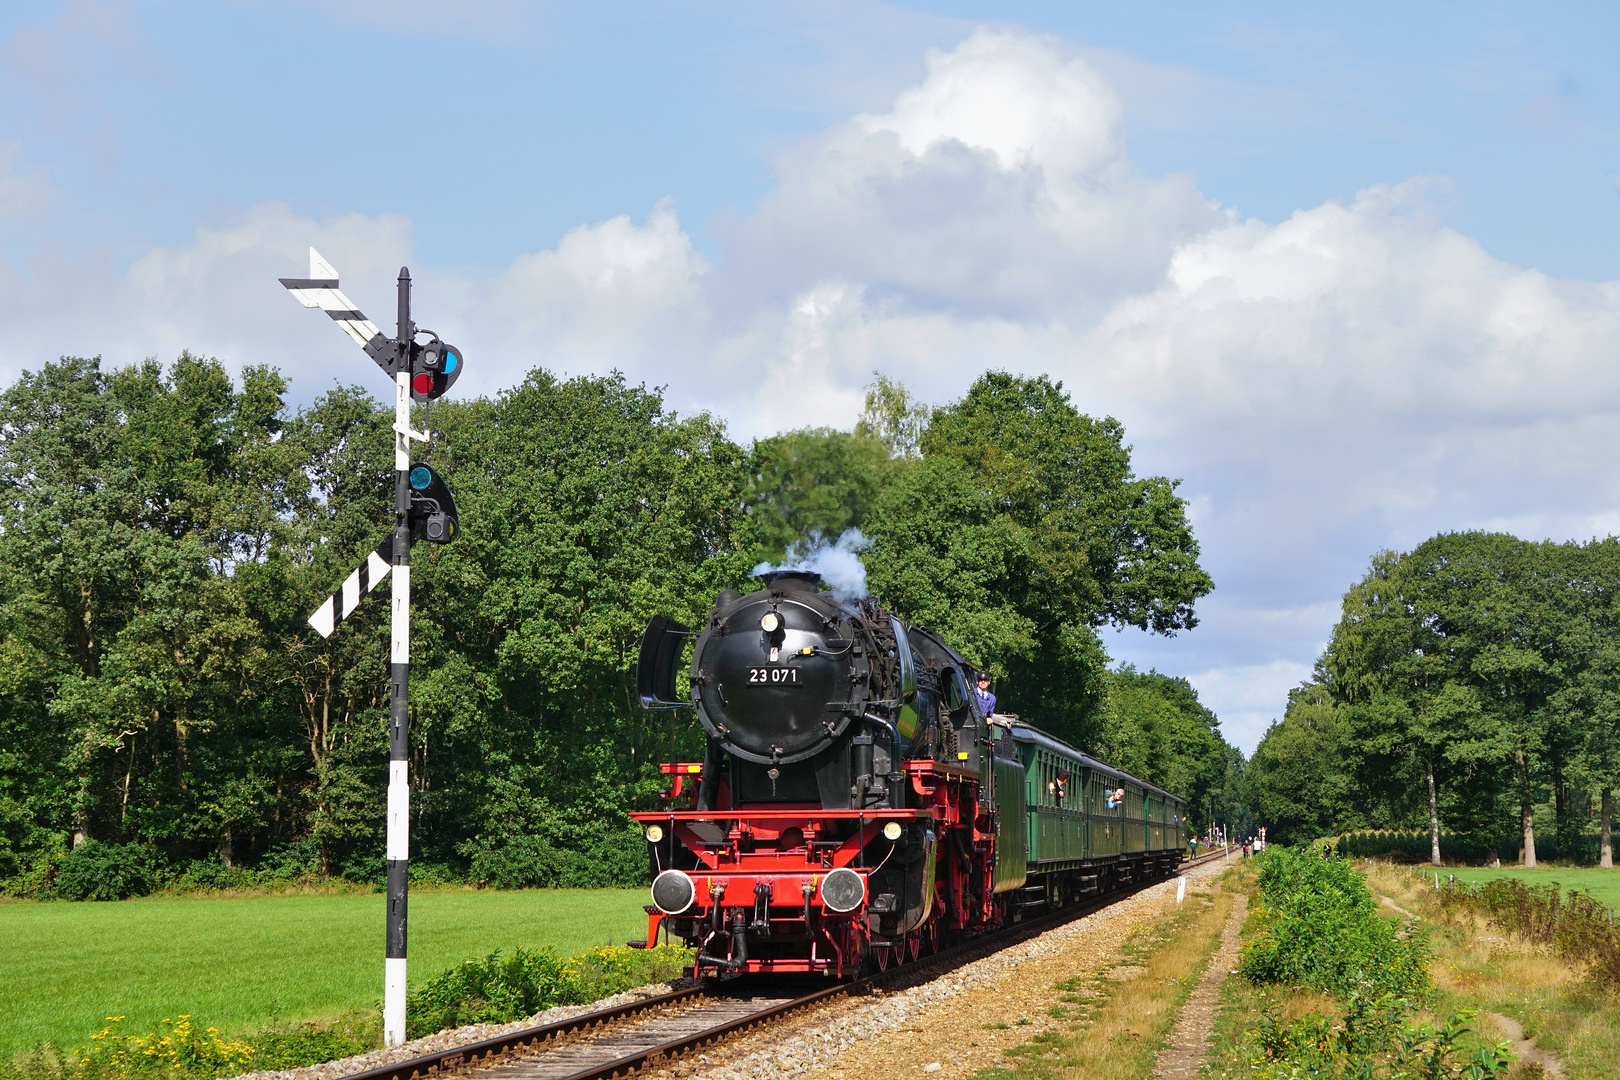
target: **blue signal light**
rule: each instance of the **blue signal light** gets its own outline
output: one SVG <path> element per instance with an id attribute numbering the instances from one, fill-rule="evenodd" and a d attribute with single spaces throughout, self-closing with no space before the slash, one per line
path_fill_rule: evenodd
<path id="1" fill-rule="evenodd" d="M 459 365 L 459 357 L 455 352 L 447 349 L 444 354 L 443 366 L 443 370 L 446 375 L 453 373 Z"/>
<path id="2" fill-rule="evenodd" d="M 426 466 L 416 466 L 409 472 L 408 481 L 412 488 L 419 491 L 424 490 L 432 483 L 432 473 Z"/>

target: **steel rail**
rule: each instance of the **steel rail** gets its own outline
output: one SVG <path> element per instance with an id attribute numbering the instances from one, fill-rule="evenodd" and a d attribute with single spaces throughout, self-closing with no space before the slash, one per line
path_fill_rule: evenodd
<path id="1" fill-rule="evenodd" d="M 705 995 L 708 991 L 703 986 L 694 986 L 586 1013 L 570 1018 L 407 1059 L 346 1076 L 343 1080 L 410 1080 L 414 1077 L 421 1078 L 465 1068 L 589 1029 L 626 1019 Z"/>
<path id="2" fill-rule="evenodd" d="M 564 1080 L 615 1080 L 652 1066 L 665 1064 L 686 1054 L 823 1003 L 885 987 L 940 966 L 958 966 L 1089 915 L 1201 865 L 1223 857 L 1226 851 L 1215 851 L 1182 864 L 1173 875 L 1081 902 L 970 940 L 879 973 L 844 982 L 731 1019 L 696 1032 L 571 1073 Z M 706 996 L 716 996 L 713 989 L 696 986 L 586 1013 L 575 1017 L 396 1062 L 347 1076 L 342 1080 L 419 1080 L 492 1064 L 493 1060 L 565 1037 Z"/>

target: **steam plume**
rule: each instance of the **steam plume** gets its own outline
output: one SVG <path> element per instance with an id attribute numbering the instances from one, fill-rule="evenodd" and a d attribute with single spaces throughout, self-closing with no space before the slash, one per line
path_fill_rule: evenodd
<path id="1" fill-rule="evenodd" d="M 761 562 L 752 571 L 756 576 L 774 570 L 800 570 L 818 573 L 838 600 L 851 601 L 867 596 L 866 570 L 858 554 L 871 546 L 872 541 L 864 537 L 858 528 L 844 531 L 834 542 L 828 542 L 818 530 L 812 530 L 807 537 L 790 545 L 780 565 Z"/>

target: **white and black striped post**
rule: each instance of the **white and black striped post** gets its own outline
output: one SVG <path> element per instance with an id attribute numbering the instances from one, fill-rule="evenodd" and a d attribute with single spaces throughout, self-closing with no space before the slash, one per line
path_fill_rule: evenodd
<path id="1" fill-rule="evenodd" d="M 311 247 L 309 278 L 279 280 L 303 306 L 325 311 L 395 382 L 395 521 L 390 535 L 309 618 L 310 625 L 326 638 L 388 574 L 392 574 L 390 678 L 389 782 L 386 799 L 386 898 L 384 1040 L 391 1047 L 405 1041 L 407 956 L 407 909 L 409 838 L 409 765 L 408 690 L 410 658 L 410 563 L 413 499 L 418 500 L 424 539 L 448 544 L 458 532 L 454 500 L 444 482 L 426 464 L 418 467 L 420 491 L 413 494 L 410 440 L 427 441 L 428 434 L 410 430 L 412 399 L 429 401 L 443 394 L 461 374 L 461 353 L 436 337 L 419 349 L 415 344 L 417 329 L 412 319 L 409 269 L 402 266 L 398 279 L 398 331 L 390 340 L 341 292 L 336 270 Z"/>
<path id="2" fill-rule="evenodd" d="M 410 491 L 407 477 L 412 464 L 410 446 L 411 376 L 410 347 L 415 335 L 410 312 L 410 274 L 403 266 L 398 277 L 398 326 L 396 342 L 401 354 L 396 370 L 395 471 L 395 522 L 392 549 L 390 755 L 386 829 L 386 924 L 384 1038 L 388 1047 L 405 1042 L 407 955 L 407 909 L 409 848 L 408 705 L 410 610 Z"/>
<path id="3" fill-rule="evenodd" d="M 343 583 L 339 590 L 322 603 L 308 619 L 309 624 L 323 637 L 330 637 L 339 622 L 347 618 L 370 592 L 378 587 L 392 569 L 393 534 L 391 533 Z"/>

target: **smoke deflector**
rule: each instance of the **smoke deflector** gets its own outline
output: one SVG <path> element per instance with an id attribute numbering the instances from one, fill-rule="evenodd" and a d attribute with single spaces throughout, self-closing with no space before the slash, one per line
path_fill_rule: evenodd
<path id="1" fill-rule="evenodd" d="M 664 709 L 690 706 L 691 702 L 676 693 L 675 681 L 683 649 L 692 632 L 688 627 L 664 616 L 654 616 L 650 621 L 641 642 L 637 670 L 637 690 L 642 706 L 648 709 Z"/>

